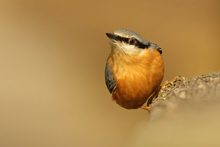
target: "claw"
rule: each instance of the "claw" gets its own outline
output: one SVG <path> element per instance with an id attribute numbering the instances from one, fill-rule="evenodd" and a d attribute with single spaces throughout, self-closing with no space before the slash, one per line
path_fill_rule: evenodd
<path id="1" fill-rule="evenodd" d="M 138 108 L 140 108 L 148 111 L 149 113 L 150 111 L 150 106 L 146 105 L 148 104 L 143 104 L 143 105 Z"/>

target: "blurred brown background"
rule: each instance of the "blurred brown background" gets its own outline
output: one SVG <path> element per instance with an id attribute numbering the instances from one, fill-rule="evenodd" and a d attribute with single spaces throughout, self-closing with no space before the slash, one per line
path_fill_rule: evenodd
<path id="1" fill-rule="evenodd" d="M 129 146 L 140 123 L 147 121 L 148 114 L 143 110 L 126 110 L 113 103 L 104 83 L 104 65 L 110 49 L 105 33 L 120 28 L 127 28 L 139 33 L 145 38 L 153 41 L 162 47 L 166 70 L 165 81 L 177 75 L 191 76 L 220 70 L 220 49 L 219 45 L 220 31 L 220 0 L 172 0 L 168 1 L 158 0 L 116 1 L 118 0 L 104 1 L 99 0 L 89 1 L 37 0 L 0 0 L 0 120 L 0 146 L 9 147 L 33 147 L 88 146 L 95 147 Z"/>

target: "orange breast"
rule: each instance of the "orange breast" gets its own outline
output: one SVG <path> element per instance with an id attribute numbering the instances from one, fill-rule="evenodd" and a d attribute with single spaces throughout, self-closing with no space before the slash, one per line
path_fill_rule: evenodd
<path id="1" fill-rule="evenodd" d="M 146 102 L 149 96 L 157 89 L 161 82 L 163 77 L 164 69 L 163 63 L 162 59 L 160 55 L 157 51 L 147 50 L 144 54 L 137 56 L 134 57 L 122 55 L 113 55 L 113 56 L 109 58 L 109 63 L 113 70 L 114 77 L 116 82 L 116 88 L 112 95 L 114 100 L 120 105 L 125 108 L 130 109 L 138 108 L 139 107 Z"/>

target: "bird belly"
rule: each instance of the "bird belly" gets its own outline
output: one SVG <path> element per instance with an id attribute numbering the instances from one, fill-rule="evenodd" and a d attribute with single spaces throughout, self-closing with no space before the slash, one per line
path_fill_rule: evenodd
<path id="1" fill-rule="evenodd" d="M 113 99 L 121 106 L 128 109 L 134 109 L 139 107 L 144 104 L 155 91 L 159 88 L 163 78 L 164 72 L 163 60 L 162 59 L 159 53 L 154 51 L 148 50 L 146 50 L 145 54 L 141 55 L 143 56 L 132 57 L 116 55 L 112 57 L 111 55 L 109 59 L 108 63 L 112 70 L 112 71 L 116 85 L 116 87 L 113 92 L 112 95 Z"/>
<path id="2" fill-rule="evenodd" d="M 125 73 L 117 79 L 117 87 L 114 92 L 113 95 L 113 99 L 120 105 L 128 109 L 132 109 L 137 108 L 144 104 L 147 100 L 150 95 L 155 88 L 155 86 L 152 82 L 152 78 L 150 74 L 146 71 L 145 72 L 142 70 L 133 70 Z"/>

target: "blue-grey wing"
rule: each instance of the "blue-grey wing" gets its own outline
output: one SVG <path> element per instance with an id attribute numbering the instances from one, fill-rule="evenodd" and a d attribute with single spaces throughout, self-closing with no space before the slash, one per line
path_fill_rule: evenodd
<path id="1" fill-rule="evenodd" d="M 108 64 L 107 62 L 105 69 L 105 82 L 108 89 L 111 94 L 114 90 L 116 86 L 116 85 L 113 75 L 112 71 Z"/>

